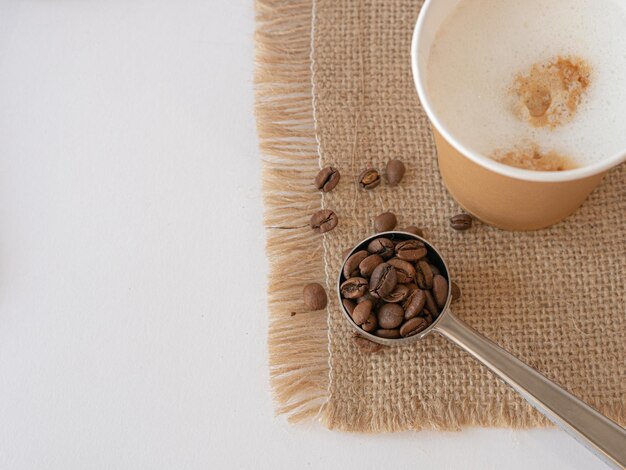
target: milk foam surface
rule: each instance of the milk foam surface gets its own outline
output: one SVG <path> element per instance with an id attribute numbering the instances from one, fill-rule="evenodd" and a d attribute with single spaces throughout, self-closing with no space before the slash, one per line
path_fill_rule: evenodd
<path id="1" fill-rule="evenodd" d="M 434 112 L 446 128 L 465 146 L 484 155 L 532 142 L 545 152 L 553 151 L 566 155 L 582 165 L 601 160 L 626 149 L 626 0 L 462 0 L 442 25 L 431 48 L 426 75 L 426 85 Z M 511 86 L 519 73 L 527 73 L 533 64 L 549 61 L 560 56 L 575 56 L 583 58 L 592 67 L 591 83 L 573 119 L 555 129 L 539 128 L 521 120 L 512 112 Z"/>

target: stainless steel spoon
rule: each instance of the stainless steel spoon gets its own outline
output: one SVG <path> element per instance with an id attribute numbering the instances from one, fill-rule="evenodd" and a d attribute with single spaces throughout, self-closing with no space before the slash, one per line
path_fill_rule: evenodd
<path id="1" fill-rule="evenodd" d="M 381 338 L 366 332 L 354 323 L 349 313 L 342 307 L 345 318 L 360 335 L 374 342 L 388 346 L 399 346 L 418 341 L 434 333 L 438 333 L 469 353 L 515 390 L 535 408 L 603 460 L 610 466 L 617 468 L 626 468 L 626 430 L 547 378 L 468 326 L 452 313 L 450 307 L 452 290 L 448 288 L 448 297 L 445 305 L 437 318 L 428 328 L 413 336 L 397 339 Z M 383 237 L 399 240 L 414 239 L 422 241 L 427 247 L 430 259 L 447 279 L 450 285 L 449 271 L 444 259 L 434 246 L 422 238 L 409 233 L 395 231 L 376 234 L 362 241 L 347 255 L 346 260 L 352 253 L 366 248 L 370 241 L 376 238 Z M 341 299 L 340 286 L 343 279 L 343 264 L 336 284 L 339 297 Z"/>

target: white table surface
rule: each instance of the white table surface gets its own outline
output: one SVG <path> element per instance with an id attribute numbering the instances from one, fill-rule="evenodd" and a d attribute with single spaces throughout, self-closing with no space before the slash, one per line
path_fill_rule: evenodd
<path id="1" fill-rule="evenodd" d="M 349 468 L 604 469 L 593 456 L 560 431 L 467 430 L 459 433 L 426 432 L 368 436 L 330 432 L 316 424 L 293 426 L 274 416 L 267 369 L 265 291 L 267 263 L 265 258 L 259 159 L 253 116 L 253 0 L 106 0 L 0 0 L 0 469 Z"/>

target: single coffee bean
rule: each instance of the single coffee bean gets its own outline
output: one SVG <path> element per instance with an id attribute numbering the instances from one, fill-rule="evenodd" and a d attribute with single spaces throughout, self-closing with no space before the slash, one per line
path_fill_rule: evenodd
<path id="1" fill-rule="evenodd" d="M 424 233 L 422 229 L 416 226 L 408 226 L 410 227 L 406 227 L 403 231 L 406 232 L 411 233 L 417 236 L 424 238 Z"/>
<path id="2" fill-rule="evenodd" d="M 450 223 L 452 228 L 459 231 L 462 231 L 470 229 L 472 227 L 473 219 L 471 215 L 467 214 L 458 214 L 450 218 Z"/>
<path id="3" fill-rule="evenodd" d="M 451 297 L 453 302 L 458 300 L 461 298 L 462 292 L 459 286 L 453 281 L 451 283 Z"/>
<path id="4" fill-rule="evenodd" d="M 402 337 L 407 337 L 412 336 L 426 329 L 429 325 L 425 319 L 421 317 L 415 317 L 405 322 L 401 327 L 399 331 Z"/>
<path id="5" fill-rule="evenodd" d="M 374 297 L 379 298 L 388 294 L 396 287 L 397 281 L 397 275 L 394 267 L 387 263 L 382 263 L 375 268 L 370 278 L 369 287 L 370 292 Z"/>
<path id="6" fill-rule="evenodd" d="M 431 271 L 432 271 L 434 275 L 436 275 L 441 274 L 440 270 L 434 264 L 430 264 Z"/>
<path id="7" fill-rule="evenodd" d="M 338 218 L 336 214 L 331 210 L 327 209 L 323 209 L 315 213 L 311 216 L 310 223 L 311 228 L 317 233 L 325 233 L 332 230 L 336 227 L 338 222 Z"/>
<path id="8" fill-rule="evenodd" d="M 317 175 L 315 179 L 315 184 L 316 188 L 324 192 L 328 192 L 336 187 L 340 179 L 340 173 L 335 167 L 329 166 L 322 169 Z"/>
<path id="9" fill-rule="evenodd" d="M 389 239 L 381 237 L 373 240 L 368 244 L 367 250 L 371 253 L 380 255 L 383 259 L 387 259 L 391 258 L 394 254 L 394 243 Z"/>
<path id="10" fill-rule="evenodd" d="M 359 270 L 362 277 L 369 278 L 376 267 L 380 264 L 384 262 L 383 258 L 377 254 L 370 254 L 366 251 L 369 256 L 368 256 L 361 261 L 359 265 Z"/>
<path id="11" fill-rule="evenodd" d="M 425 293 L 426 299 L 425 308 L 435 317 L 438 315 L 439 311 L 435 300 L 431 292 L 429 291 L 422 291 Z"/>
<path id="12" fill-rule="evenodd" d="M 393 258 L 388 261 L 388 263 L 395 267 L 397 273 L 398 283 L 407 284 L 415 281 L 416 275 L 416 271 L 414 266 L 410 262 L 397 258 Z"/>
<path id="13" fill-rule="evenodd" d="M 366 322 L 370 315 L 373 307 L 373 302 L 369 300 L 361 302 L 357 305 L 352 314 L 352 318 L 357 325 L 361 325 Z"/>
<path id="14" fill-rule="evenodd" d="M 349 257 L 345 262 L 343 270 L 343 274 L 346 279 L 359 276 L 359 264 L 366 258 L 371 254 L 367 250 L 362 250 L 356 252 Z"/>
<path id="15" fill-rule="evenodd" d="M 356 306 L 356 304 L 353 300 L 347 299 L 342 299 L 342 303 L 347 312 L 352 316 L 352 314 Z"/>
<path id="16" fill-rule="evenodd" d="M 368 318 L 365 323 L 362 324 L 361 327 L 364 331 L 368 332 L 372 332 L 378 328 L 378 324 L 376 315 L 372 313 Z"/>
<path id="17" fill-rule="evenodd" d="M 377 315 L 378 323 L 381 328 L 388 329 L 392 329 L 398 327 L 402 322 L 404 318 L 404 312 L 401 306 L 397 304 L 393 303 L 386 303 L 381 306 L 378 310 Z"/>
<path id="18" fill-rule="evenodd" d="M 438 307 L 441 309 L 445 304 L 447 299 L 448 293 L 448 283 L 446 279 L 440 275 L 434 276 L 433 285 L 433 291 L 434 297 Z"/>
<path id="19" fill-rule="evenodd" d="M 389 339 L 395 339 L 400 338 L 400 334 L 398 329 L 377 329 L 374 334 L 379 337 Z"/>
<path id="20" fill-rule="evenodd" d="M 374 220 L 374 227 L 377 232 L 385 232 L 393 230 L 397 224 L 397 219 L 395 215 L 391 212 L 385 212 L 378 215 Z"/>
<path id="21" fill-rule="evenodd" d="M 376 187 L 380 184 L 380 176 L 377 170 L 373 169 L 365 169 L 359 176 L 358 181 L 361 188 L 368 190 L 372 189 Z"/>
<path id="22" fill-rule="evenodd" d="M 340 290 L 343 297 L 349 299 L 354 299 L 358 298 L 362 296 L 367 292 L 368 284 L 368 280 L 358 277 L 353 277 L 343 282 L 340 287 Z"/>
<path id="23" fill-rule="evenodd" d="M 427 255 L 427 250 L 424 244 L 417 240 L 406 240 L 399 243 L 395 246 L 395 252 L 397 257 L 403 260 L 410 261 L 416 261 L 423 258 Z"/>
<path id="24" fill-rule="evenodd" d="M 304 304 L 307 310 L 312 311 L 320 310 L 325 308 L 327 304 L 327 295 L 325 289 L 318 283 L 311 283 L 306 285 L 303 289 L 303 296 Z"/>
<path id="25" fill-rule="evenodd" d="M 405 166 L 402 161 L 396 159 L 388 161 L 386 168 L 386 174 L 388 182 L 390 186 L 394 186 L 398 184 L 402 179 L 404 175 L 406 170 Z"/>
<path id="26" fill-rule="evenodd" d="M 404 301 L 407 297 L 409 293 L 409 288 L 405 285 L 401 284 L 397 284 L 394 290 L 390 293 L 382 297 L 385 302 L 394 303 L 398 303 Z"/>
<path id="27" fill-rule="evenodd" d="M 407 297 L 403 303 L 404 313 L 404 318 L 408 320 L 417 316 L 421 312 L 425 305 L 426 301 L 426 295 L 424 291 L 417 289 Z"/>
<path id="28" fill-rule="evenodd" d="M 384 346 L 357 335 L 352 338 L 354 343 L 361 353 L 374 353 L 380 351 Z"/>
<path id="29" fill-rule="evenodd" d="M 423 289 L 431 289 L 433 286 L 433 281 L 434 275 L 428 262 L 421 260 L 417 262 L 417 276 L 416 278 L 418 286 Z"/>

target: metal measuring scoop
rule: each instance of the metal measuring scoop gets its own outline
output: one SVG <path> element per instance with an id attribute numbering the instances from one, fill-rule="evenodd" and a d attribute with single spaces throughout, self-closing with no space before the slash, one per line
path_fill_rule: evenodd
<path id="1" fill-rule="evenodd" d="M 366 332 L 354 323 L 346 308 L 342 306 L 344 316 L 358 333 L 372 342 L 394 347 L 416 342 L 434 333 L 440 334 L 470 354 L 515 390 L 536 409 L 611 466 L 618 468 L 626 468 L 626 430 L 562 388 L 494 343 L 471 328 L 453 314 L 450 308 L 452 297 L 450 287 L 446 302 L 439 315 L 428 328 L 412 336 L 395 339 L 382 338 Z M 357 251 L 366 249 L 370 241 L 382 237 L 398 241 L 411 239 L 421 241 L 427 247 L 429 261 L 437 267 L 451 286 L 450 274 L 444 259 L 434 246 L 422 238 L 406 232 L 393 231 L 376 234 L 362 241 L 350 251 L 344 260 L 337 282 L 337 292 L 341 300 L 340 286 L 343 281 L 343 266 L 348 257 Z"/>

